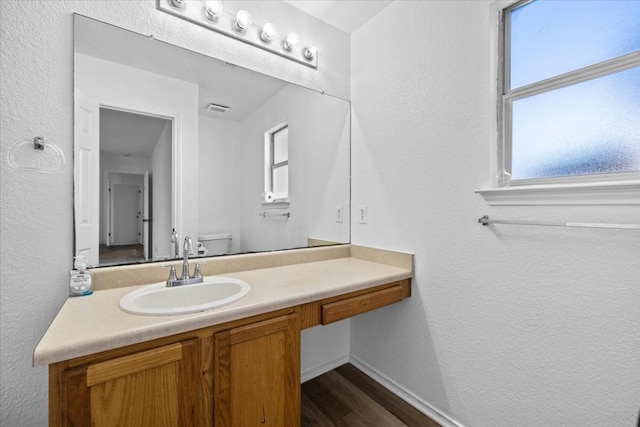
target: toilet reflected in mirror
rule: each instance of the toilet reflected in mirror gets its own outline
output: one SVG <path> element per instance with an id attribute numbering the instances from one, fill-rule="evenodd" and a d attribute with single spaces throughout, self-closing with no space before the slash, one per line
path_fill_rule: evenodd
<path id="1" fill-rule="evenodd" d="M 226 255 L 231 253 L 231 249 L 232 235 L 227 233 L 211 233 L 198 236 L 198 256 L 207 256 Z"/>

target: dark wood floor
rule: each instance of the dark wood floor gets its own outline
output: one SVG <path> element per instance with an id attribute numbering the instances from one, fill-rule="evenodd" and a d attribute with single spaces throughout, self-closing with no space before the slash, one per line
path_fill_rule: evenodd
<path id="1" fill-rule="evenodd" d="M 301 402 L 302 410 L 301 427 L 357 427 L 361 426 L 376 427 L 439 427 L 441 426 L 402 400 L 350 364 L 346 364 L 302 384 Z"/>
<path id="2" fill-rule="evenodd" d="M 140 244 L 134 244 L 130 245 L 117 245 L 113 246 L 99 245 L 99 260 L 100 264 L 114 264 L 126 262 L 130 263 L 135 262 L 144 261 L 144 247 Z"/>

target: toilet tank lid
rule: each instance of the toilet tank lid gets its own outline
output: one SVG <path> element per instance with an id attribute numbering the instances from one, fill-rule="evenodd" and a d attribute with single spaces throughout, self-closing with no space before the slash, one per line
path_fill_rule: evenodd
<path id="1" fill-rule="evenodd" d="M 203 234 L 198 236 L 198 240 L 201 241 L 215 240 L 230 239 L 232 238 L 231 234 L 227 233 L 210 233 L 206 234 Z"/>

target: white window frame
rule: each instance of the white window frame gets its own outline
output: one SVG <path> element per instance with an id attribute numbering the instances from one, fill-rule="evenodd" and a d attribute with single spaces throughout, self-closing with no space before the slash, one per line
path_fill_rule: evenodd
<path id="1" fill-rule="evenodd" d="M 491 35 L 492 39 L 491 68 L 492 81 L 497 82 L 491 101 L 496 126 L 492 126 L 492 139 L 490 187 L 476 190 L 491 205 L 572 205 L 595 204 L 640 204 L 640 173 L 636 172 L 551 178 L 519 180 L 512 181 L 510 186 L 498 187 L 496 181 L 499 171 L 510 170 L 511 142 L 510 137 L 511 133 L 509 116 L 511 103 L 515 100 L 578 83 L 640 65 L 640 53 L 634 53 L 617 58 L 512 90 L 507 89 L 505 82 L 509 82 L 505 65 L 509 59 L 504 36 L 508 26 L 508 19 L 504 19 L 506 10 L 524 5 L 531 0 L 500 0 L 491 4 Z"/>
<path id="2" fill-rule="evenodd" d="M 264 193 L 274 193 L 275 198 L 271 202 L 263 201 L 268 204 L 279 203 L 289 203 L 289 188 L 286 194 L 275 194 L 273 190 L 274 189 L 273 182 L 273 171 L 275 166 L 281 166 L 284 164 L 289 165 L 289 158 L 288 154 L 286 162 L 282 162 L 277 165 L 274 165 L 273 157 L 274 155 L 274 150 L 273 143 L 275 134 L 289 127 L 287 122 L 283 122 L 266 131 L 264 134 L 264 151 L 265 155 L 264 160 Z"/>

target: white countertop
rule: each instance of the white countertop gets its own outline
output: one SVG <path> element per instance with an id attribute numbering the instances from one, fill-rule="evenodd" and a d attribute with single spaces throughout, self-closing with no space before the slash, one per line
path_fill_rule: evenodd
<path id="1" fill-rule="evenodd" d="M 200 313 L 168 316 L 144 316 L 125 313 L 117 305 L 124 294 L 142 286 L 124 287 L 97 291 L 89 296 L 69 298 L 65 303 L 36 348 L 34 354 L 34 365 L 46 365 L 74 358 L 202 328 L 298 305 L 412 277 L 412 270 L 350 257 L 225 274 L 220 276 L 237 278 L 246 281 L 252 287 L 247 295 L 233 304 Z"/>

